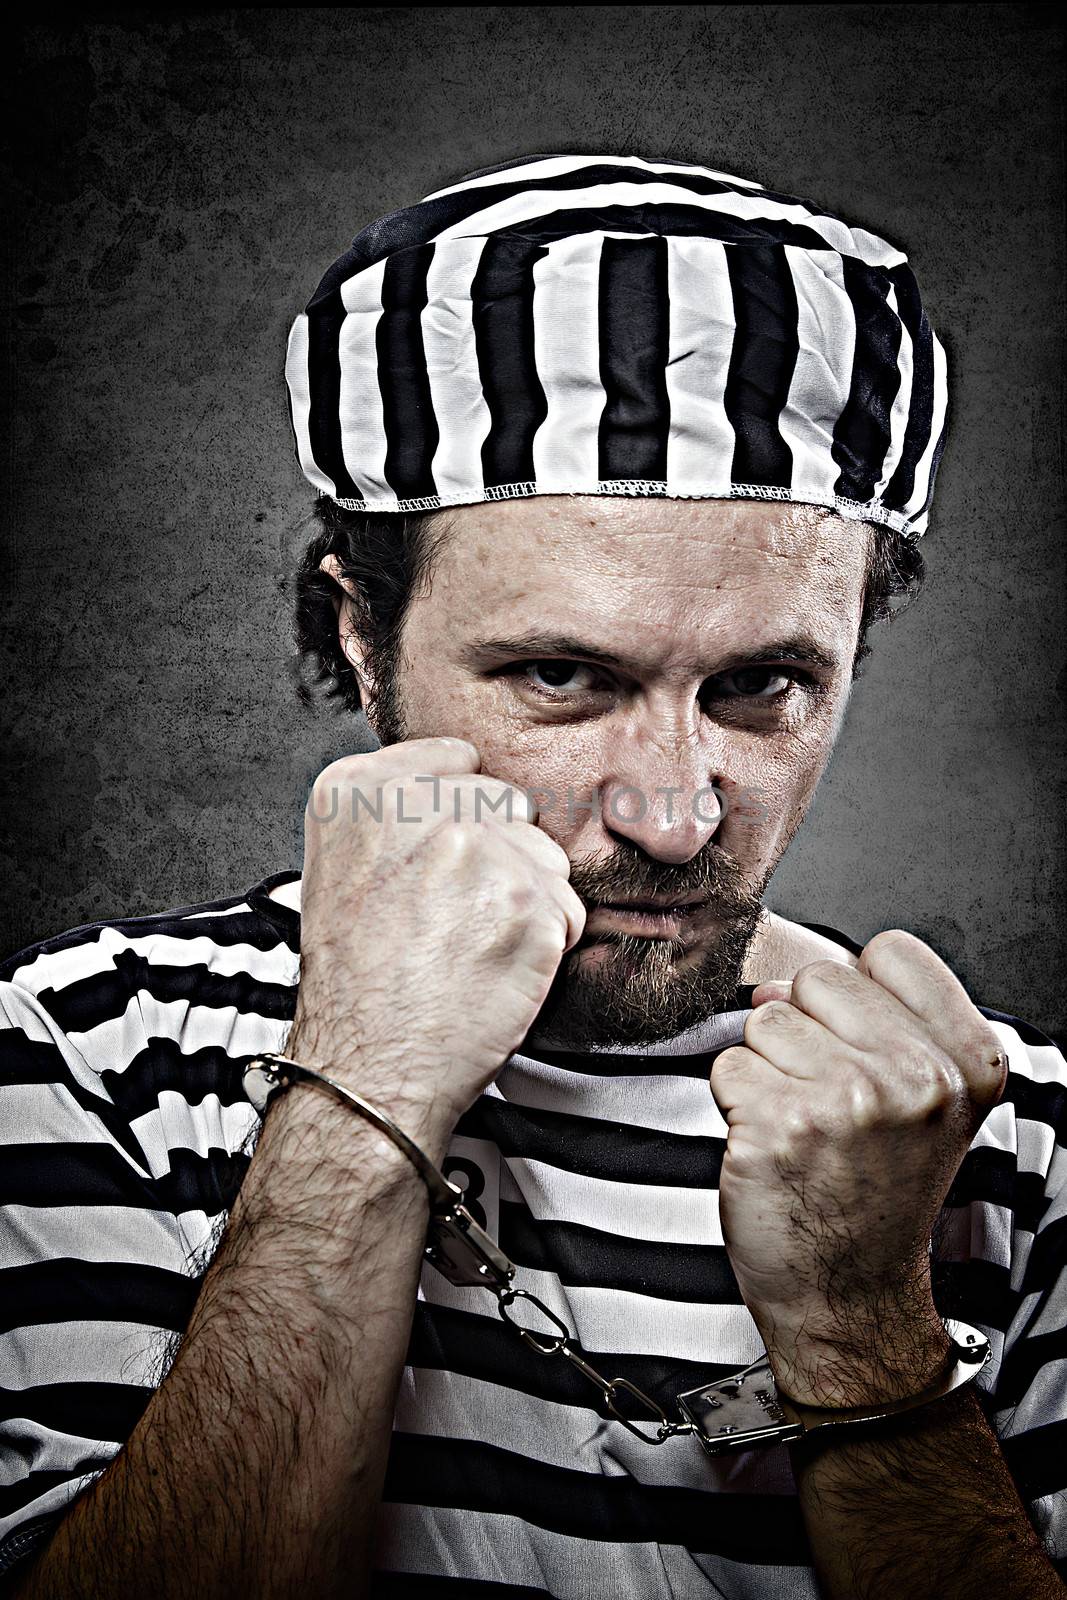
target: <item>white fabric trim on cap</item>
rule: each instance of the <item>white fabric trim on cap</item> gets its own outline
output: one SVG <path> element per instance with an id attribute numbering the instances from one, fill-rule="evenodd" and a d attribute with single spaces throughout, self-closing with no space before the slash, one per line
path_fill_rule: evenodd
<path id="1" fill-rule="evenodd" d="M 727 492 L 716 489 L 680 491 L 665 481 L 639 480 L 604 480 L 555 486 L 549 490 L 540 482 L 517 483 L 463 492 L 459 495 L 365 501 L 338 497 L 335 502 L 341 509 L 363 512 L 400 513 L 419 513 L 471 504 L 485 503 L 517 498 L 531 498 L 551 494 L 564 496 L 615 495 L 631 498 L 665 498 L 689 500 L 731 500 L 746 499 L 819 506 L 835 511 L 847 520 L 875 522 L 912 537 L 919 537 L 926 523 L 909 523 L 907 516 L 875 501 L 862 503 L 837 495 L 825 501 L 794 494 L 787 489 L 764 485 L 732 484 Z"/>

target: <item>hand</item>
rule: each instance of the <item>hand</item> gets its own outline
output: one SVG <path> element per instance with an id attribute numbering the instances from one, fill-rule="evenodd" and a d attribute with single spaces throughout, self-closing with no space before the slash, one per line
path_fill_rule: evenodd
<path id="1" fill-rule="evenodd" d="M 856 968 L 824 960 L 801 969 L 792 981 L 759 985 L 742 1044 L 717 1056 L 710 1086 L 730 1128 L 720 1187 L 722 1227 L 732 1265 L 785 1393 L 813 1405 L 852 1405 L 904 1397 L 934 1381 L 950 1347 L 930 1294 L 929 1244 L 933 1224 L 975 1131 L 1003 1091 L 1007 1062 L 996 1035 L 943 962 L 913 935 L 897 931 L 879 934 L 865 947 Z"/>
<path id="2" fill-rule="evenodd" d="M 521 790 L 479 773 L 478 752 L 463 739 L 422 739 L 339 760 L 322 771 L 312 788 L 305 819 L 300 992 L 287 1053 L 332 1071 L 392 1114 L 411 1135 L 441 1146 L 457 1120 L 521 1042 L 540 1010 L 563 954 L 577 942 L 584 926 L 585 908 L 569 883 L 569 861 L 564 850 L 536 825 L 536 810 Z"/>

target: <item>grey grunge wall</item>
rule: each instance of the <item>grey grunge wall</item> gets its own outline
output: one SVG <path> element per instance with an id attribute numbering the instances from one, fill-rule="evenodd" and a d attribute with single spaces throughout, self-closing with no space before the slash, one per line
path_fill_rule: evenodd
<path id="1" fill-rule="evenodd" d="M 235 893 L 265 873 L 299 863 L 302 801 L 313 772 L 339 752 L 367 745 L 363 726 L 301 705 L 293 686 L 286 578 L 305 533 L 309 495 L 293 458 L 282 373 L 286 331 L 325 267 L 365 222 L 478 167 L 532 152 L 604 150 L 697 160 L 817 199 L 906 247 L 952 361 L 952 426 L 926 551 L 930 581 L 921 602 L 878 635 L 834 763 L 772 889 L 776 909 L 862 938 L 900 924 L 933 942 L 983 1002 L 1067 1032 L 1060 911 L 1065 889 L 1064 548 L 1060 371 L 1063 355 L 1063 33 L 1049 5 L 742 5 L 26 11 L 8 54 L 14 134 L 8 184 L 9 422 L 4 510 L 5 808 L 0 942 L 5 952 L 78 923 Z"/>

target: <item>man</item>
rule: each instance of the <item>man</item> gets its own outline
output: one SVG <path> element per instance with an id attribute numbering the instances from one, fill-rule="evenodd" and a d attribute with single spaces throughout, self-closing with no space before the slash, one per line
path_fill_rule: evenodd
<path id="1" fill-rule="evenodd" d="M 351 706 L 364 705 L 383 748 L 327 767 L 308 801 L 304 868 L 212 905 L 76 930 L 7 962 L 5 1077 L 5 1553 L 14 1595 L 782 1596 L 1059 1594 L 1067 1541 L 1064 1365 L 1063 1057 L 1031 1027 L 975 1008 L 939 957 L 906 932 L 884 932 L 862 949 L 766 912 L 764 888 L 808 806 L 839 731 L 868 625 L 917 581 L 945 414 L 945 361 L 900 252 L 805 203 L 696 166 L 626 157 L 548 156 L 477 174 L 369 227 L 330 271 L 293 331 L 287 368 L 300 461 L 321 497 L 298 600 L 301 644 Z M 676 1400 L 761 1359 L 789 1415 L 833 1424 L 794 1442 L 704 1453 Z M 415 1141 L 515 1264 L 515 1296 L 422 1267 L 427 1194 L 402 1134 Z M 242 1085 L 250 1061 L 280 1050 L 313 1074 L 256 1116 Z M 955 1349 L 961 1320 L 993 1354 L 975 1378 Z"/>

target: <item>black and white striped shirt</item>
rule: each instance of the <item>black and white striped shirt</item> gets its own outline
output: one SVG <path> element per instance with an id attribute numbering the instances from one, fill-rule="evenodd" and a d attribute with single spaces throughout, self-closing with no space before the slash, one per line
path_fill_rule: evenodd
<path id="1" fill-rule="evenodd" d="M 258 1051 L 283 1048 L 295 1005 L 300 919 L 269 892 L 297 875 L 285 872 L 238 897 L 163 914 L 83 927 L 18 954 L 0 968 L 4 1036 L 0 1068 L 0 1571 L 40 1544 L 70 1502 L 120 1450 L 166 1368 L 166 1352 L 187 1322 L 214 1237 L 242 1179 L 257 1118 L 241 1092 L 241 1067 Z M 650 1450 L 599 1410 L 596 1392 L 565 1363 L 541 1359 L 513 1336 L 484 1291 L 455 1289 L 429 1266 L 424 1273 L 397 1410 L 384 1498 L 378 1596 L 706 1597 L 815 1597 L 817 1591 L 786 1449 L 750 1451 L 712 1461 L 686 1438 Z M 707 1086 L 711 1053 L 740 1036 L 741 1010 L 658 1048 L 514 1058 L 459 1125 L 447 1165 L 519 1268 L 518 1280 L 568 1321 L 598 1369 L 632 1380 L 661 1400 L 750 1362 L 762 1349 L 721 1243 L 716 1186 L 726 1131 Z M 1011 1060 L 1009 1087 L 964 1158 L 936 1237 L 938 1307 L 989 1334 L 995 1358 L 978 1380 L 1008 1463 L 1048 1553 L 1067 1574 L 1067 1062 L 1050 1042 L 1023 1022 L 987 1012 Z"/>

